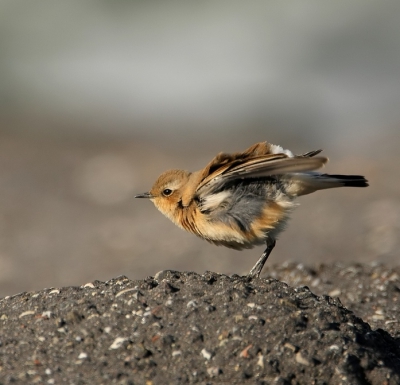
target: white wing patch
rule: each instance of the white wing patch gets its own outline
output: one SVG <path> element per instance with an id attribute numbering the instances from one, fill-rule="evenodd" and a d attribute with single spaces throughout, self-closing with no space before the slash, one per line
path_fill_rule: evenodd
<path id="1" fill-rule="evenodd" d="M 223 201 L 227 199 L 232 194 L 228 191 L 221 191 L 221 192 L 214 194 L 209 195 L 204 198 L 201 203 L 201 206 L 202 210 L 209 210 L 211 211 L 216 209 L 221 205 Z"/>
<path id="2" fill-rule="evenodd" d="M 281 146 L 277 145 L 270 144 L 270 152 L 273 154 L 280 154 L 282 153 L 288 156 L 289 157 L 294 157 L 294 155 L 290 150 L 284 149 Z"/>

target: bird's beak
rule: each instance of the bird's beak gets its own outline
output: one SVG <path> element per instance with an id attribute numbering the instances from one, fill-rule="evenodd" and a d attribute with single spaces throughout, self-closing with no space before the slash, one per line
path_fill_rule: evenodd
<path id="1" fill-rule="evenodd" d="M 144 192 L 146 193 L 139 194 L 134 197 L 137 198 L 146 198 L 150 199 L 153 198 L 153 194 L 152 196 L 149 192 Z"/>

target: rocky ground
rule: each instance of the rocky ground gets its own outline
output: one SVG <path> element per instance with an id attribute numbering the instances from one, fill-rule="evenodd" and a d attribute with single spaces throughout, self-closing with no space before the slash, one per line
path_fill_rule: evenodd
<path id="1" fill-rule="evenodd" d="M 400 334 L 399 327 L 400 269 L 391 269 L 378 265 L 323 265 L 313 268 L 290 264 L 267 267 L 265 277 L 251 281 L 239 276 L 227 276 L 209 272 L 202 274 L 163 271 L 152 277 L 135 281 L 122 276 L 106 282 L 97 281 L 77 287 L 54 288 L 8 296 L 0 300 L 0 384 L 188 384 L 192 383 L 207 384 L 400 384 Z"/>

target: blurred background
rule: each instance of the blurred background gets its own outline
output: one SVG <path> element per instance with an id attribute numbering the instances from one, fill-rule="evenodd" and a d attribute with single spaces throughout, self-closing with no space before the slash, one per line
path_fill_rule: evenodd
<path id="1" fill-rule="evenodd" d="M 218 152 L 240 151 L 259 141 L 267 140 L 298 153 L 321 148 L 330 160 L 325 172 L 366 175 L 372 185 L 366 189 L 335 189 L 302 198 L 287 231 L 282 234 L 268 263 L 295 261 L 309 265 L 337 261 L 381 262 L 391 265 L 398 265 L 400 218 L 400 2 L 392 1 L 341 0 L 333 2 L 309 1 L 198 1 L 194 2 L 136 1 L 70 1 L 66 2 L 2 0 L 0 9 L 0 296 L 49 287 L 78 285 L 122 275 L 140 279 L 164 269 L 245 273 L 252 267 L 264 248 L 240 252 L 214 246 L 176 228 L 147 201 L 133 199 L 134 195 L 148 190 L 159 174 L 169 168 L 200 169 Z"/>

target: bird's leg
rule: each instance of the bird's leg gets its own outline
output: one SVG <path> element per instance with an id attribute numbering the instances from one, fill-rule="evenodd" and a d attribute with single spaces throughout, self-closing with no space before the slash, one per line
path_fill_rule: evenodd
<path id="1" fill-rule="evenodd" d="M 251 279 L 259 277 L 262 270 L 271 252 L 275 246 L 276 242 L 275 240 L 267 240 L 267 247 L 261 256 L 251 270 L 247 276 L 247 277 Z"/>

